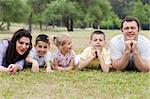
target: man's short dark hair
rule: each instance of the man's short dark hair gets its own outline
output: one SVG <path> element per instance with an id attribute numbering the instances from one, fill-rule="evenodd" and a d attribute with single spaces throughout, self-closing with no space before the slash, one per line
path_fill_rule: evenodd
<path id="1" fill-rule="evenodd" d="M 139 31 L 140 25 L 139 21 L 136 17 L 130 16 L 125 17 L 122 21 L 121 26 L 121 30 L 123 28 L 123 24 L 126 20 L 128 22 L 135 21 L 137 23 L 138 29 Z"/>

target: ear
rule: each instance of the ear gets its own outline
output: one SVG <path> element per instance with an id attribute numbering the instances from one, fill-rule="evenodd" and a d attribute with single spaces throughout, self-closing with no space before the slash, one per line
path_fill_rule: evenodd
<path id="1" fill-rule="evenodd" d="M 89 41 L 89 45 L 90 44 L 93 42 Z"/>
<path id="2" fill-rule="evenodd" d="M 121 32 L 123 33 L 123 28 L 121 28 Z"/>

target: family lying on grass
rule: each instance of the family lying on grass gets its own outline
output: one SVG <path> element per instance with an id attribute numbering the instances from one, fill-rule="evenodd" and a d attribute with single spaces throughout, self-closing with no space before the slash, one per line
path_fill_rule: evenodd
<path id="1" fill-rule="evenodd" d="M 99 68 L 104 72 L 109 72 L 111 68 L 115 70 L 119 70 L 121 71 L 125 70 L 134 71 L 149 72 L 150 70 L 150 41 L 146 37 L 139 35 L 140 27 L 140 25 L 137 19 L 133 17 L 125 17 L 122 22 L 121 25 L 121 29 L 122 33 L 121 34 L 114 37 L 110 40 L 109 48 L 109 52 L 105 47 L 106 43 L 105 39 L 105 35 L 103 31 L 98 30 L 91 33 L 90 40 L 90 46 L 84 49 L 84 51 L 79 55 L 75 55 L 75 54 L 72 48 L 72 42 L 71 38 L 68 34 L 64 34 L 58 35 L 52 37 L 51 41 L 48 36 L 44 34 L 41 34 L 36 37 L 36 39 L 34 47 L 32 49 L 32 38 L 31 34 L 27 31 L 23 29 L 21 29 L 15 32 L 11 40 L 9 40 L 5 39 L 0 42 L 0 72 L 6 72 L 10 74 L 14 74 L 18 71 L 23 69 L 25 67 L 29 66 L 33 72 L 39 72 L 39 68 L 45 68 L 46 66 L 46 72 L 51 72 L 55 70 L 60 71 L 70 71 L 75 68 L 82 70 L 87 67 L 94 66 L 93 64 Z M 53 54 L 49 52 L 50 46 L 52 43 L 56 45 L 57 48 Z"/>

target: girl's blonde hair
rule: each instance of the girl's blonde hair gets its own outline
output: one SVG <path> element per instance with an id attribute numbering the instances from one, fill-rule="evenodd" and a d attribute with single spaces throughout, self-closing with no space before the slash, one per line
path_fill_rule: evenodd
<path id="1" fill-rule="evenodd" d="M 66 42 L 66 38 L 70 38 L 72 37 L 68 34 L 64 33 L 62 34 L 56 35 L 52 37 L 53 44 L 55 44 L 59 49 L 59 47 L 64 45 Z"/>

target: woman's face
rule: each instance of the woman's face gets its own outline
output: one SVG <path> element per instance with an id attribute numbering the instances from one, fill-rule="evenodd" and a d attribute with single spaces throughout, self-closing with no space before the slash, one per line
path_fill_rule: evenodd
<path id="1" fill-rule="evenodd" d="M 27 37 L 23 37 L 25 36 L 22 37 L 18 40 L 16 42 L 16 51 L 21 55 L 23 55 L 28 49 L 30 45 L 30 39 Z"/>

